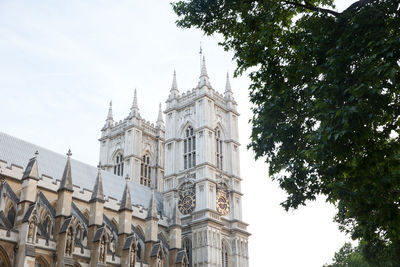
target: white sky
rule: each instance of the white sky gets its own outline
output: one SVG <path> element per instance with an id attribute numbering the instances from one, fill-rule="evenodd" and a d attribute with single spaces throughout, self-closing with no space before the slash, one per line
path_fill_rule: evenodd
<path id="1" fill-rule="evenodd" d="M 199 72 L 199 44 L 201 40 L 206 59 L 208 71 L 213 87 L 223 93 L 226 72 L 234 73 L 235 65 L 231 60 L 232 56 L 217 45 L 217 39 L 203 36 L 199 30 L 179 30 L 174 23 L 176 18 L 168 2 L 164 0 L 138 1 L 128 0 L 108 1 L 104 0 L 90 1 L 75 0 L 69 1 L 14 1 L 0 0 L 0 126 L 0 131 L 10 134 L 60 153 L 65 153 L 70 147 L 74 158 L 95 165 L 98 161 L 100 130 L 104 124 L 109 102 L 112 98 L 115 120 L 123 119 L 128 113 L 132 100 L 134 87 L 138 89 L 138 101 L 141 115 L 152 122 L 156 121 L 159 101 L 165 104 L 171 84 L 173 70 L 176 69 L 180 93 L 197 86 Z M 347 239 L 332 221 L 335 211 L 333 206 L 326 204 L 322 198 L 288 214 L 279 204 L 285 199 L 285 193 L 267 177 L 267 165 L 261 160 L 254 162 L 252 151 L 246 151 L 251 129 L 248 121 L 251 117 L 248 93 L 249 79 L 245 76 L 230 81 L 239 106 L 240 118 L 241 162 L 244 217 L 252 234 L 249 245 L 250 266 L 278 266 L 319 267 L 330 261 L 335 251 L 339 249 Z M 337 2 L 339 10 L 349 5 L 351 1 L 342 0 Z"/>

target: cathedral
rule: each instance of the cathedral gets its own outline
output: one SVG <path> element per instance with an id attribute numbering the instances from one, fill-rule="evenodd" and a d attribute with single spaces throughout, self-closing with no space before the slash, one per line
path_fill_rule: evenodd
<path id="1" fill-rule="evenodd" d="M 70 150 L 66 156 L 0 132 L 0 266 L 57 267 L 115 266 L 132 267 L 248 267 L 248 226 L 242 219 L 242 196 L 241 187 L 237 105 L 227 76 L 224 93 L 220 93 L 211 86 L 204 57 L 202 58 L 199 82 L 194 88 L 184 93 L 179 92 L 175 71 L 165 109 L 159 108 L 157 122 L 151 123 L 141 117 L 136 92 L 128 115 L 123 120 L 114 121 L 111 102 L 99 141 L 100 149 L 98 166 L 94 167 L 74 159 Z"/>

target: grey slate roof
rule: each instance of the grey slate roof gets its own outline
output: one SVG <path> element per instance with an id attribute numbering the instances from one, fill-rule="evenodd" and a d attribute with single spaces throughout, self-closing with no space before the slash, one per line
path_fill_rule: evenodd
<path id="1" fill-rule="evenodd" d="M 48 200 L 41 191 L 40 191 L 38 195 L 38 203 L 46 208 L 54 219 L 55 215 L 56 217 L 56 212 L 54 208 L 50 203 Z"/>
<path id="2" fill-rule="evenodd" d="M 59 231 L 59 233 L 63 233 L 66 232 L 69 226 L 72 219 L 72 217 L 68 217 L 63 223 Z"/>
<path id="3" fill-rule="evenodd" d="M 158 252 L 160 248 L 160 244 L 159 242 L 155 244 L 154 244 L 151 252 L 150 257 L 156 257 Z"/>
<path id="4" fill-rule="evenodd" d="M 182 249 L 180 250 L 179 250 L 177 254 L 175 263 L 177 264 L 182 263 L 184 255 L 185 255 L 185 251 Z"/>
<path id="5" fill-rule="evenodd" d="M 22 140 L 4 133 L 0 132 L 0 161 L 6 161 L 9 166 L 12 164 L 25 168 L 37 149 L 39 151 L 38 160 L 38 166 L 39 176 L 45 175 L 54 179 L 61 179 L 66 162 L 67 157 L 36 145 Z M 82 162 L 72 159 L 71 158 L 72 180 L 73 184 L 83 189 L 92 190 L 97 176 L 97 168 Z M 101 171 L 105 196 L 120 200 L 122 196 L 125 184 L 125 180 L 123 177 L 114 175 L 112 173 Z M 132 204 L 142 206 L 148 209 L 151 198 L 151 189 L 135 182 L 129 181 L 129 187 L 131 195 Z M 158 212 L 163 214 L 163 204 L 162 195 L 156 191 L 156 202 Z M 97 152 L 93 151 L 95 157 Z"/>
<path id="6" fill-rule="evenodd" d="M 128 236 L 126 240 L 125 241 L 123 248 L 123 250 L 131 249 L 130 248 L 132 243 L 134 239 L 134 235 L 133 234 L 129 236 Z"/>
<path id="7" fill-rule="evenodd" d="M 105 230 L 104 226 L 96 230 L 95 234 L 93 238 L 93 242 L 98 242 L 102 236 L 102 235 Z"/>
<path id="8" fill-rule="evenodd" d="M 33 211 L 35 207 L 35 204 L 31 204 L 28 209 L 23 218 L 22 222 L 28 222 Z"/>

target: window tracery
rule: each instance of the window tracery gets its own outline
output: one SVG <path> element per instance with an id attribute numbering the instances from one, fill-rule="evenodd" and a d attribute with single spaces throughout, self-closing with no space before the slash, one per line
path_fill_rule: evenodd
<path id="1" fill-rule="evenodd" d="M 151 171 L 150 158 L 147 154 L 142 157 L 141 170 L 141 174 L 140 183 L 146 186 L 150 187 L 151 185 Z"/>
<path id="2" fill-rule="evenodd" d="M 222 243 L 221 255 L 222 263 L 222 267 L 228 267 L 228 261 L 229 263 L 228 254 L 228 249 L 225 243 Z"/>
<path id="3" fill-rule="evenodd" d="M 221 170 L 223 169 L 223 152 L 222 147 L 221 132 L 219 128 L 217 127 L 215 130 L 215 134 L 216 152 L 216 167 Z"/>
<path id="4" fill-rule="evenodd" d="M 120 153 L 116 155 L 115 159 L 114 170 L 114 174 L 120 176 L 124 175 L 123 174 L 124 162 L 123 157 L 124 156 Z"/>
<path id="5" fill-rule="evenodd" d="M 189 126 L 186 130 L 185 133 L 185 137 L 183 142 L 184 148 L 184 169 L 189 169 L 195 166 L 196 164 L 196 137 L 194 132 L 193 127 Z"/>

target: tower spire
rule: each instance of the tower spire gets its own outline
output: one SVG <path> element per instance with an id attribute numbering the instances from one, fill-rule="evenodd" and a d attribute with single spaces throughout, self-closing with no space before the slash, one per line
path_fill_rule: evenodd
<path id="1" fill-rule="evenodd" d="M 203 55 L 201 67 L 201 71 L 199 79 L 200 79 L 199 82 L 198 87 L 201 88 L 204 86 L 211 87 L 209 80 L 209 78 L 207 72 L 206 64 L 205 60 L 205 56 Z"/>
<path id="2" fill-rule="evenodd" d="M 229 93 L 228 92 L 232 93 L 230 82 L 229 78 L 229 74 L 227 71 L 226 80 L 225 93 Z"/>
<path id="3" fill-rule="evenodd" d="M 106 125 L 105 125 L 106 127 L 111 126 L 112 126 L 114 121 L 113 120 L 112 104 L 112 102 L 110 99 L 108 114 L 106 120 Z"/>
<path id="4" fill-rule="evenodd" d="M 134 96 L 132 105 L 131 110 L 131 116 L 135 116 L 139 117 L 140 116 L 139 114 L 139 110 L 137 102 L 137 92 L 136 87 L 134 91 Z"/>
<path id="5" fill-rule="evenodd" d="M 169 97 L 170 99 L 172 98 L 176 98 L 179 94 L 178 86 L 177 85 L 176 72 L 174 69 L 173 75 L 173 79 L 171 88 Z"/>

